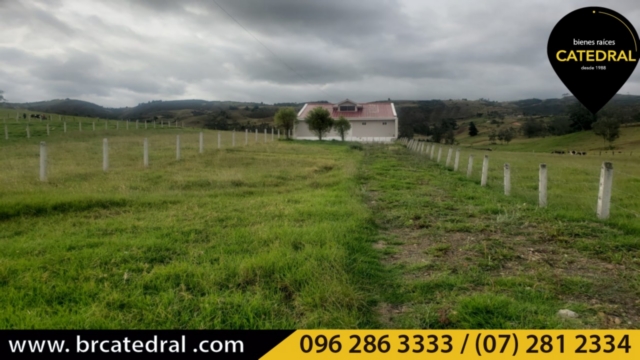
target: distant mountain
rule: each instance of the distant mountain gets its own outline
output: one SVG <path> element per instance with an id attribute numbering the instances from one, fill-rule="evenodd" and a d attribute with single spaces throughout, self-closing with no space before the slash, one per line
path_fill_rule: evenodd
<path id="1" fill-rule="evenodd" d="M 58 99 L 49 101 L 26 103 L 5 103 L 4 107 L 20 108 L 35 112 L 52 113 L 61 115 L 116 119 L 126 119 L 146 121 L 164 119 L 171 121 L 182 121 L 191 126 L 223 129 L 249 127 L 262 127 L 271 126 L 275 112 L 281 107 L 290 106 L 298 110 L 305 104 L 292 102 L 269 105 L 261 103 L 249 102 L 190 100 L 163 101 L 159 100 L 142 103 L 130 108 L 107 108 L 85 101 L 69 99 Z M 486 99 L 472 100 L 463 99 L 455 100 L 393 100 L 400 119 L 400 131 L 403 136 L 415 133 L 426 134 L 429 128 L 443 121 L 450 122 L 457 122 L 479 118 L 492 118 L 501 119 L 507 116 L 551 116 L 566 115 L 568 106 L 578 101 L 572 96 L 565 96 L 561 98 L 547 99 L 527 99 L 505 102 L 490 101 Z M 612 99 L 605 109 L 612 109 L 628 118 L 640 113 L 640 96 L 619 94 Z"/>
<path id="2" fill-rule="evenodd" d="M 117 119 L 122 113 L 123 109 L 111 109 L 100 106 L 93 103 L 79 100 L 67 99 L 57 99 L 55 100 L 27 103 L 8 103 L 4 105 L 8 107 L 24 109 L 35 112 L 52 113 L 61 115 Z"/>

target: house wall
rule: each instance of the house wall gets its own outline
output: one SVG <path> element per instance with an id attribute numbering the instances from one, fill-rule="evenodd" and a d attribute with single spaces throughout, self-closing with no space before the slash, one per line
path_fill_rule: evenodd
<path id="1" fill-rule="evenodd" d="M 300 122 L 296 125 L 295 132 L 295 136 L 293 137 L 300 138 L 313 138 L 317 139 L 317 135 L 311 132 L 308 127 L 307 123 L 304 121 L 298 121 Z M 339 134 L 332 129 L 329 133 L 325 135 L 325 138 L 340 138 Z"/>
<path id="2" fill-rule="evenodd" d="M 377 120 L 350 120 L 351 126 L 351 130 L 345 134 L 345 140 L 358 141 L 390 141 L 397 137 L 396 130 L 396 119 L 382 120 L 375 119 Z M 294 137 L 298 139 L 303 139 L 316 140 L 317 136 L 308 129 L 308 126 L 305 121 L 300 120 L 295 128 Z M 340 139 L 339 134 L 332 129 L 323 139 L 331 140 L 332 139 Z M 387 125 L 382 125 L 385 121 Z M 366 125 L 362 125 L 362 123 L 366 123 Z"/>
<path id="3" fill-rule="evenodd" d="M 354 120 L 350 121 L 351 125 L 351 136 L 356 137 L 395 137 L 395 119 L 389 120 Z M 363 125 L 364 122 L 367 125 Z M 384 122 L 387 125 L 383 125 Z"/>

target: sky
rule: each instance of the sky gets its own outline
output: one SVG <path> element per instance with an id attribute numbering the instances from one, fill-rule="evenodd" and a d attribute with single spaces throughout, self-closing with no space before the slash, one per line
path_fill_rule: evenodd
<path id="1" fill-rule="evenodd" d="M 352 99 L 361 102 L 390 99 L 486 99 L 504 101 L 532 98 L 557 98 L 568 92 L 551 67 L 546 54 L 548 37 L 555 24 L 569 12 L 585 6 L 602 6 L 619 12 L 640 30 L 640 6 L 637 0 L 603 1 L 553 0 L 520 1 L 506 0 L 455 0 L 441 1 L 407 0 L 197 0 L 83 1 L 62 0 L 32 1 L 0 0 L 0 88 L 8 102 L 28 102 L 70 98 L 88 101 L 107 107 L 130 107 L 146 101 L 188 99 L 250 101 L 270 103 Z M 636 70 L 619 92 L 640 95 L 640 70 Z"/>

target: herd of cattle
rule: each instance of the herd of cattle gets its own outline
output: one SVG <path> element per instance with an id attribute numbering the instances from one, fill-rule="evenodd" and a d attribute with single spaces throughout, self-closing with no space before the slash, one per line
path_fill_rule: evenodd
<path id="1" fill-rule="evenodd" d="M 28 115 L 30 118 L 43 119 L 41 120 L 46 120 L 48 119 L 47 115 L 43 114 L 29 114 L 23 113 L 23 118 L 25 118 L 26 119 Z"/>
<path id="2" fill-rule="evenodd" d="M 558 150 L 550 152 L 553 154 L 563 154 L 567 153 L 571 155 L 587 155 L 587 153 L 586 152 L 574 151 L 574 150 L 566 152 L 564 151 L 556 151 Z"/>

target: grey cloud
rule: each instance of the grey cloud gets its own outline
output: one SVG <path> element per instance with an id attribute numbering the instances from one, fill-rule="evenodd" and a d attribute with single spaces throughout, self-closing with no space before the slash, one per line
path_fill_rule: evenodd
<path id="1" fill-rule="evenodd" d="M 153 99 L 199 98 L 274 102 L 350 98 L 362 101 L 391 98 L 487 98 L 503 100 L 531 97 L 557 97 L 566 90 L 549 65 L 545 54 L 547 38 L 556 22 L 568 12 L 590 4 L 583 0 L 565 1 L 544 0 L 533 4 L 499 0 L 481 2 L 458 0 L 427 2 L 416 0 L 320 0 L 216 0 L 265 46 L 267 50 L 211 1 L 117 1 L 105 2 L 59 0 L 55 2 L 0 2 L 0 21 L 8 26 L 0 43 L 0 86 L 11 101 L 30 101 L 54 98 L 74 97 L 110 106 L 128 106 Z M 640 24 L 640 11 L 635 0 L 605 1 L 602 5 L 622 13 L 633 23 Z M 622 90 L 640 94 L 640 74 L 635 73 Z"/>

